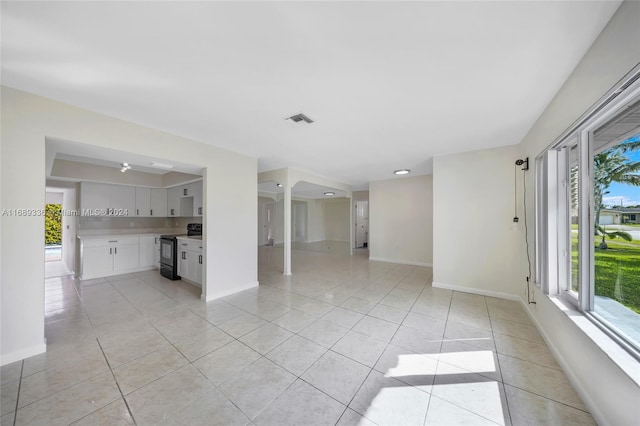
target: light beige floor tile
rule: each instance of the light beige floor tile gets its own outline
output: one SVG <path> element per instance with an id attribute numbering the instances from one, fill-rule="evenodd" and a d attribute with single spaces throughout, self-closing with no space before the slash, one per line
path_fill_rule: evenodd
<path id="1" fill-rule="evenodd" d="M 264 426 L 289 424 L 292 425 L 306 425 L 311 426 L 334 425 L 338 420 L 344 411 L 346 407 L 303 381 L 298 379 L 282 394 L 259 415 L 255 420 L 256 425 L 266 425 Z"/>
<path id="2" fill-rule="evenodd" d="M 22 371 L 22 367 L 23 361 L 18 361 L 13 363 L 5 365 L 0 368 L 0 380 L 3 384 L 18 380 L 19 380 Z"/>
<path id="3" fill-rule="evenodd" d="M 100 358 L 88 358 L 84 360 L 76 360 L 72 363 L 68 363 L 61 366 L 46 369 L 22 379 L 19 402 L 21 408 L 38 400 L 54 394 L 64 389 L 98 375 L 104 372 L 108 371 L 108 366 L 103 356 Z"/>
<path id="4" fill-rule="evenodd" d="M 369 301 L 364 299 L 362 299 L 355 297 L 350 297 L 341 304 L 342 307 L 346 308 L 359 313 L 366 314 L 375 306 L 376 306 L 376 302 Z"/>
<path id="5" fill-rule="evenodd" d="M 153 322 L 153 324 L 161 334 L 165 336 L 170 341 L 174 343 L 187 338 L 214 326 L 213 325 L 194 314 L 190 312 L 186 315 L 173 321 L 161 321 Z"/>
<path id="6" fill-rule="evenodd" d="M 272 321 L 275 324 L 292 332 L 296 333 L 308 326 L 317 320 L 317 317 L 296 309 L 293 309 L 288 312 Z"/>
<path id="7" fill-rule="evenodd" d="M 246 334 L 267 323 L 266 321 L 252 314 L 246 313 L 221 324 L 218 327 L 235 338 L 238 338 Z"/>
<path id="8" fill-rule="evenodd" d="M 440 353 L 440 350 L 442 342 L 442 337 L 422 331 L 404 326 L 400 326 L 396 333 L 391 341 L 393 345 L 408 349 L 416 353 L 435 356 Z"/>
<path id="9" fill-rule="evenodd" d="M 224 346 L 197 360 L 193 365 L 199 369 L 212 383 L 219 384 L 228 378 L 233 376 L 253 362 L 260 358 L 260 354 L 251 349 L 239 341 L 234 341 Z"/>
<path id="10" fill-rule="evenodd" d="M 204 331 L 186 339 L 176 343 L 175 346 L 188 360 L 192 362 L 201 357 L 229 343 L 235 339 L 215 326 Z"/>
<path id="11" fill-rule="evenodd" d="M 294 334 L 274 324 L 269 323 L 264 325 L 249 333 L 241 337 L 239 340 L 254 350 L 264 355 L 265 354 L 285 341 Z"/>
<path id="12" fill-rule="evenodd" d="M 188 363 L 188 360 L 178 351 L 172 346 L 168 346 L 158 350 L 114 369 L 114 374 L 122 391 L 125 395 L 169 373 L 178 369 Z"/>
<path id="13" fill-rule="evenodd" d="M 302 337 L 295 335 L 265 355 L 265 356 L 280 366 L 297 376 L 301 375 L 327 351 L 326 348 Z"/>
<path id="14" fill-rule="evenodd" d="M 505 385 L 506 394 L 510 409 L 511 416 L 514 425 L 519 425 L 524 424 L 531 425 L 535 424 L 544 425 L 597 425 L 591 415 L 583 411 L 571 407 L 539 396 L 511 386 Z"/>
<path id="15" fill-rule="evenodd" d="M 296 377 L 266 358 L 261 358 L 241 371 L 236 375 L 224 382 L 219 386 L 221 391 L 245 414 L 253 420 L 260 413 L 295 381 Z"/>
<path id="16" fill-rule="evenodd" d="M 425 425 L 428 426 L 439 426 L 443 425 L 452 426 L 464 426 L 468 425 L 481 426 L 494 426 L 498 424 L 451 403 L 432 395 L 429 405 Z"/>
<path id="17" fill-rule="evenodd" d="M 445 341 L 459 341 L 480 348 L 494 351 L 496 350 L 494 342 L 494 335 L 491 331 L 473 327 L 463 324 L 456 323 L 455 321 L 448 321 L 445 330 Z"/>
<path id="18" fill-rule="evenodd" d="M 196 425 L 241 426 L 246 425 L 250 423 L 250 419 L 246 416 L 235 406 L 218 390 L 213 388 L 197 399 L 188 405 L 178 410 L 160 424 L 171 426 L 192 426 Z"/>
<path id="19" fill-rule="evenodd" d="M 141 357 L 157 350 L 165 346 L 170 345 L 170 342 L 155 330 L 153 332 L 143 337 L 126 340 L 119 344 L 113 344 L 103 349 L 111 368 L 115 368 L 123 364 Z"/>
<path id="20" fill-rule="evenodd" d="M 378 340 L 357 332 L 350 331 L 334 345 L 331 350 L 370 367 L 373 367 L 384 350 L 387 345 L 386 342 Z"/>
<path id="21" fill-rule="evenodd" d="M 70 387 L 18 410 L 16 420 L 16 425 L 36 425 L 40 424 L 67 425 L 105 406 L 120 397 L 116 384 L 111 373 L 107 372 Z"/>
<path id="22" fill-rule="evenodd" d="M 535 343 L 544 344 L 544 342 L 538 331 L 534 326 L 496 318 L 492 320 L 493 333 L 496 333 L 511 336 L 530 341 Z"/>
<path id="23" fill-rule="evenodd" d="M 372 308 L 367 315 L 381 319 L 399 324 L 401 324 L 409 311 L 399 309 L 392 307 L 379 304 Z"/>
<path id="24" fill-rule="evenodd" d="M 188 406 L 214 387 L 200 372 L 190 365 L 186 365 L 180 369 L 169 374 L 149 384 L 126 396 L 127 401 L 137 425 L 156 425 L 168 418 L 180 410 Z"/>
<path id="25" fill-rule="evenodd" d="M 396 379 L 402 382 L 416 387 L 423 391 L 430 392 L 435 379 L 438 362 L 436 358 L 415 353 L 406 349 L 398 347 L 389 344 L 373 368 L 385 376 Z"/>
<path id="26" fill-rule="evenodd" d="M 211 306 L 209 306 L 210 302 L 207 306 L 205 317 L 211 323 L 217 326 L 240 316 L 246 313 L 246 312 L 239 308 L 235 306 L 222 302 Z"/>
<path id="27" fill-rule="evenodd" d="M 298 333 L 301 336 L 317 343 L 327 348 L 332 346 L 350 330 L 339 326 L 332 322 L 321 319 L 315 322 Z"/>
<path id="28" fill-rule="evenodd" d="M 386 342 L 390 341 L 399 327 L 398 324 L 366 315 L 353 327 L 352 330 Z"/>
<path id="29" fill-rule="evenodd" d="M 349 405 L 350 408 L 377 424 L 382 425 L 390 424 L 405 425 L 419 425 L 423 423 L 426 415 L 429 402 L 430 394 L 390 377 L 386 377 L 380 373 L 374 370 L 369 375 Z"/>
<path id="30" fill-rule="evenodd" d="M 344 404 L 348 404 L 368 375 L 370 368 L 334 352 L 329 351 L 318 360 L 310 369 L 305 372 L 301 378 L 308 383 L 331 396 Z"/>
<path id="31" fill-rule="evenodd" d="M 135 424 L 123 400 L 119 399 L 110 404 L 94 412 L 72 424 L 74 426 L 122 426 L 133 425 Z"/>
<path id="32" fill-rule="evenodd" d="M 491 318 L 493 319 L 497 318 L 521 323 L 526 324 L 533 325 L 532 321 L 522 307 L 518 302 L 514 302 L 513 301 L 514 305 L 488 305 L 488 310 Z"/>
<path id="33" fill-rule="evenodd" d="M 571 406 L 580 410 L 587 411 L 580 398 L 575 391 L 562 371 L 557 370 L 524 361 L 504 355 L 498 353 L 498 356 L 503 377 L 504 383 Z"/>
<path id="34" fill-rule="evenodd" d="M 432 390 L 432 394 L 453 404 L 461 407 L 475 414 L 501 425 L 509 425 L 510 421 L 503 384 L 478 374 L 471 373 L 459 368 L 439 362 L 436 377 Z"/>
<path id="35" fill-rule="evenodd" d="M 14 424 L 15 414 L 15 410 L 11 412 L 4 415 L 0 416 L 0 426 L 13 426 Z"/>
<path id="36" fill-rule="evenodd" d="M 442 346 L 440 354 L 438 358 L 440 362 L 460 368 L 468 372 L 476 373 L 497 381 L 502 383 L 502 377 L 496 352 L 479 348 L 460 341 L 445 341 Z"/>
<path id="37" fill-rule="evenodd" d="M 372 422 L 351 409 L 347 408 L 340 419 L 335 426 L 377 426 Z"/>
<path id="38" fill-rule="evenodd" d="M 19 381 L 5 382 L 3 381 L 0 387 L 0 415 L 4 415 L 11 412 L 15 410 L 18 398 L 18 391 L 20 383 Z"/>
<path id="39" fill-rule="evenodd" d="M 546 345 L 532 342 L 512 336 L 502 335 L 495 332 L 494 337 L 496 348 L 499 353 L 523 360 L 542 365 L 553 369 L 562 370 L 558 364 Z"/>
<path id="40" fill-rule="evenodd" d="M 446 323 L 445 321 L 439 319 L 414 312 L 409 312 L 403 321 L 402 325 L 409 327 L 418 329 L 436 335 L 443 336 L 444 334 Z"/>
<path id="41" fill-rule="evenodd" d="M 328 303 L 317 300 L 313 300 L 299 307 L 298 309 L 309 314 L 314 316 L 319 317 L 323 316 L 334 308 L 334 306 Z"/>
<path id="42" fill-rule="evenodd" d="M 490 320 L 488 315 L 479 316 L 474 313 L 465 312 L 464 310 L 460 310 L 454 311 L 450 310 L 447 319 L 448 322 L 451 321 L 459 324 L 463 326 L 468 327 L 483 329 L 488 331 L 492 331 L 492 324 Z"/>
<path id="43" fill-rule="evenodd" d="M 322 319 L 327 320 L 333 322 L 342 327 L 351 329 L 364 315 L 348 309 L 341 307 L 337 307 L 332 310 L 322 317 Z"/>
<path id="44" fill-rule="evenodd" d="M 268 321 L 271 321 L 281 316 L 291 310 L 291 308 L 281 304 L 271 302 L 266 300 L 260 299 L 260 301 L 257 305 L 255 311 L 248 311 L 259 317 Z"/>

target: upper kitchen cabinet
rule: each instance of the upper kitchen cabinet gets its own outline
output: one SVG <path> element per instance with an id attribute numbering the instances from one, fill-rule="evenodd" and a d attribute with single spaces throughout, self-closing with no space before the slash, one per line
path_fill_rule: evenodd
<path id="1" fill-rule="evenodd" d="M 151 216 L 151 188 L 137 187 L 135 189 L 135 206 L 136 204 L 135 216 L 140 217 L 146 217 Z"/>
<path id="2" fill-rule="evenodd" d="M 81 182 L 81 197 L 80 201 L 81 213 L 84 216 L 121 216 L 119 217 L 135 216 L 136 200 L 135 191 L 135 187 L 86 182 Z"/>
<path id="3" fill-rule="evenodd" d="M 194 216 L 203 216 L 203 181 L 199 181 L 192 184 L 193 200 L 193 210 Z"/>
<path id="4" fill-rule="evenodd" d="M 180 207 L 181 205 L 182 191 L 183 187 L 173 187 L 167 189 L 167 216 L 172 217 L 177 217 L 181 216 L 181 211 Z"/>
<path id="5" fill-rule="evenodd" d="M 117 185 L 110 185 L 110 215 L 122 217 L 123 216 L 135 216 L 136 202 L 136 188 L 131 186 Z"/>
<path id="6" fill-rule="evenodd" d="M 167 210 L 168 206 L 168 199 L 167 194 L 168 190 L 165 188 L 152 188 L 150 191 L 150 216 L 155 217 L 168 217 L 168 212 Z"/>
<path id="7" fill-rule="evenodd" d="M 80 197 L 81 214 L 87 216 L 106 215 L 110 205 L 110 185 L 101 183 L 81 182 Z"/>

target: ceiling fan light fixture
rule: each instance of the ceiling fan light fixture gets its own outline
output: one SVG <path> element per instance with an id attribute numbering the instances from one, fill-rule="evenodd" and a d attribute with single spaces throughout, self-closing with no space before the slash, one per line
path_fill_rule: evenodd
<path id="1" fill-rule="evenodd" d="M 289 120 L 289 119 L 296 123 L 302 121 L 303 121 L 310 124 L 314 122 L 315 121 L 303 113 L 299 113 L 286 118 L 285 119 L 285 120 Z"/>
<path id="2" fill-rule="evenodd" d="M 130 169 L 131 169 L 131 167 L 128 163 L 124 162 L 122 163 L 121 164 L 121 172 L 123 173 Z"/>

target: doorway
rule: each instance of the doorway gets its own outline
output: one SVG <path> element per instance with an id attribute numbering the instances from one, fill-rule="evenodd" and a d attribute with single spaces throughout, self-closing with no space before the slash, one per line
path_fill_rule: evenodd
<path id="1" fill-rule="evenodd" d="M 66 211 L 70 211 L 70 207 L 75 205 L 75 190 L 72 188 L 59 188 L 47 187 L 45 197 L 45 225 L 44 229 L 45 271 L 45 278 L 65 276 L 73 274 L 74 265 L 75 239 L 75 217 L 64 214 Z"/>
<path id="2" fill-rule="evenodd" d="M 274 218 L 274 214 L 275 202 L 267 202 L 262 204 L 262 223 L 263 227 L 262 232 L 262 241 L 263 245 L 274 246 L 274 235 L 273 228 Z"/>
<path id="3" fill-rule="evenodd" d="M 355 242 L 355 248 L 368 248 L 369 214 L 369 210 L 368 201 L 356 201 L 355 206 L 355 220 L 354 220 L 356 229 Z"/>

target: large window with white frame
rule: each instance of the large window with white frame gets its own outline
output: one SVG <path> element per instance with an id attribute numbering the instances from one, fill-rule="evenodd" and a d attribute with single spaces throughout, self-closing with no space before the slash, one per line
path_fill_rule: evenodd
<path id="1" fill-rule="evenodd" d="M 637 72 L 606 98 L 558 141 L 536 158 L 536 282 L 546 294 L 562 298 L 573 305 L 634 355 L 640 357 L 640 225 L 635 219 L 640 213 L 640 80 Z"/>

